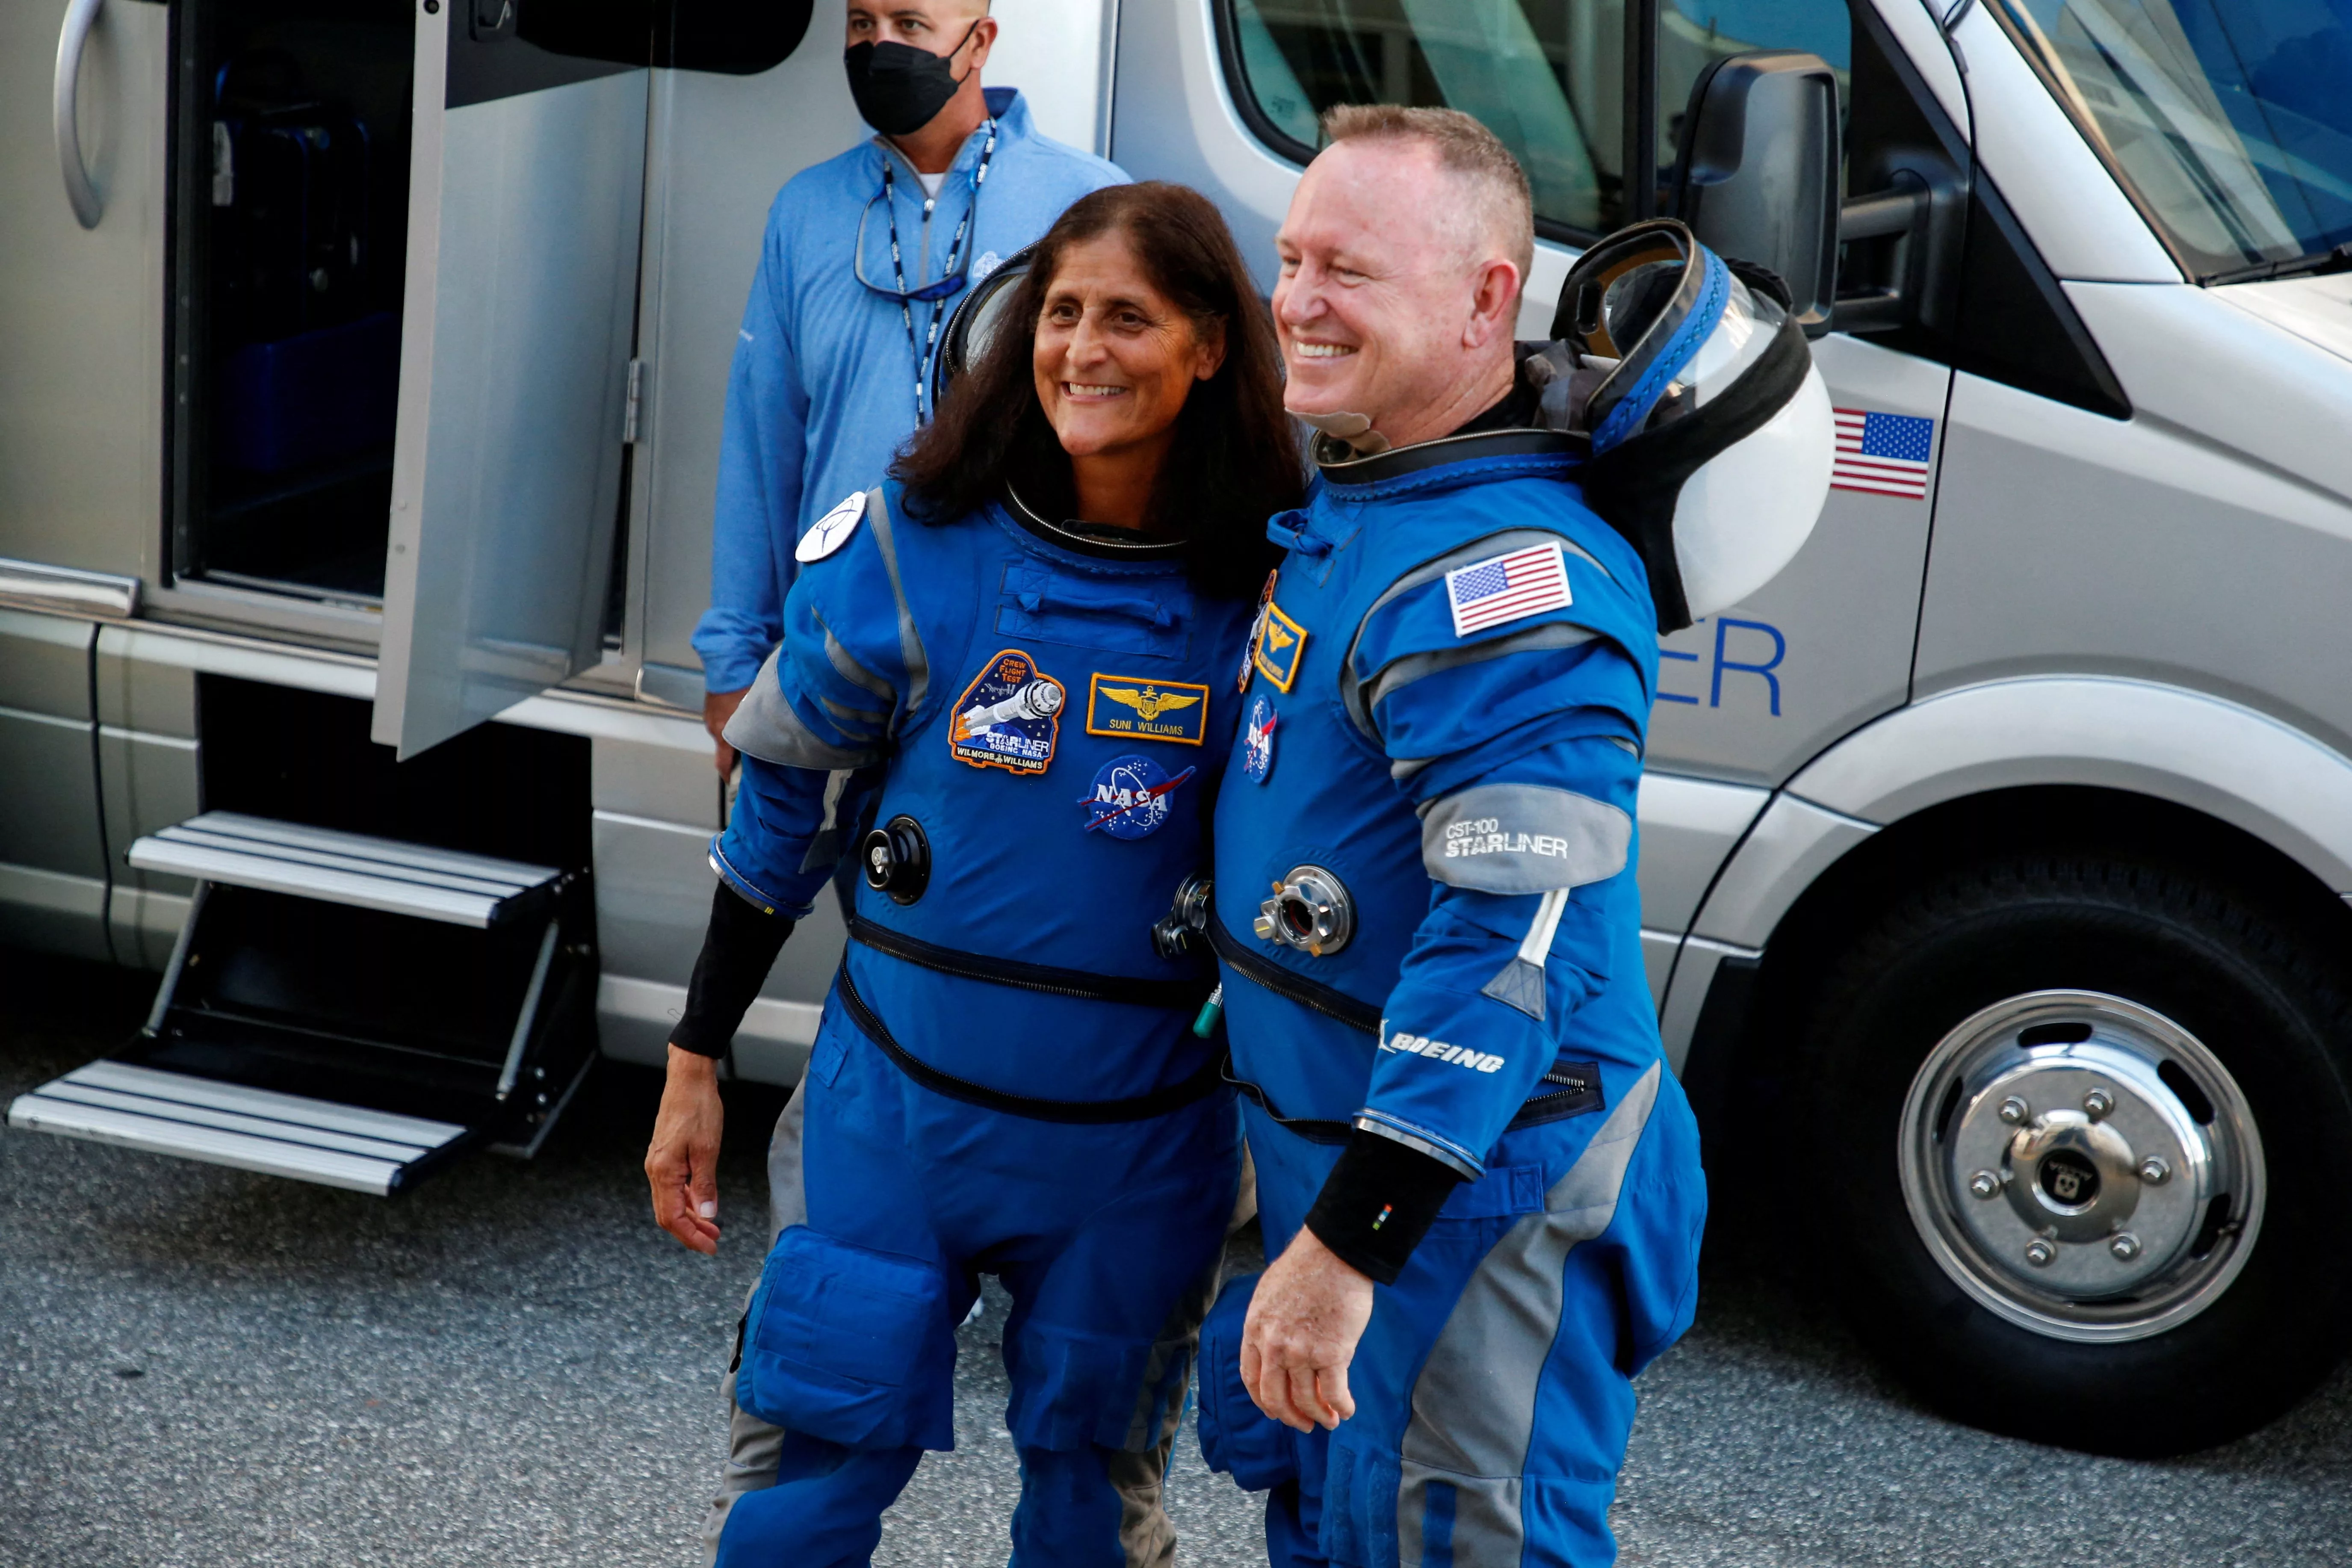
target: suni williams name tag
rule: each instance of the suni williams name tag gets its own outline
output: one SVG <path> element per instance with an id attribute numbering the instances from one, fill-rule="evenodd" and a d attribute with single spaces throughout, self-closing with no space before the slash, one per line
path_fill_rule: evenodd
<path id="1" fill-rule="evenodd" d="M 1196 745 L 1204 744 L 1210 689 L 1206 683 L 1159 682 L 1141 678 L 1097 671 L 1091 676 L 1085 727 L 1089 734 L 1167 741 Z"/>

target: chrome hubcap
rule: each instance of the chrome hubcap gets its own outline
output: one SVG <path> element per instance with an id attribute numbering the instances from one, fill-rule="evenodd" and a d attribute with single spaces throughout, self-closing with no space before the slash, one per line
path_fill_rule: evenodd
<path id="1" fill-rule="evenodd" d="M 1916 1076 L 1905 1104 L 1899 1147 L 1903 1192 L 1913 1224 L 1942 1268 L 1976 1300 L 2010 1321 L 2055 1338 L 2089 1342 L 2134 1340 L 2174 1328 L 2216 1300 L 2251 1253 L 2262 1219 L 2265 1182 L 2260 1135 L 2241 1089 L 2212 1052 L 2169 1018 L 2121 998 L 2088 992 L 2044 991 L 2007 998 L 1964 1021 L 1939 1042 Z"/>

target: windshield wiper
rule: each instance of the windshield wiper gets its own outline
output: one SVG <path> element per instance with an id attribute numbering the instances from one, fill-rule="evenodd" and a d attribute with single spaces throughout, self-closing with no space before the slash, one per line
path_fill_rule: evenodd
<path id="1" fill-rule="evenodd" d="M 2346 241 L 2326 249 L 2206 275 L 2199 281 L 2208 287 L 2244 282 L 2352 271 L 2352 241 Z"/>

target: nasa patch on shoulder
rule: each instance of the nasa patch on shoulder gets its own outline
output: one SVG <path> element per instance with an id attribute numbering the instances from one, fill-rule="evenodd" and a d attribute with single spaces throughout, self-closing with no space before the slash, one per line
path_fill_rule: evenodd
<path id="1" fill-rule="evenodd" d="M 854 533 L 866 506 L 867 493 L 860 490 L 845 499 L 814 522 L 801 537 L 794 550 L 794 561 L 804 563 L 819 561 L 836 552 Z"/>
<path id="2" fill-rule="evenodd" d="M 1101 830 L 1109 837 L 1124 840 L 1140 839 L 1158 830 L 1171 816 L 1173 792 L 1194 775 L 1196 768 L 1189 766 L 1171 776 L 1155 760 L 1137 753 L 1117 757 L 1103 764 L 1095 776 L 1088 794 L 1077 802 L 1088 814 L 1085 831 Z"/>

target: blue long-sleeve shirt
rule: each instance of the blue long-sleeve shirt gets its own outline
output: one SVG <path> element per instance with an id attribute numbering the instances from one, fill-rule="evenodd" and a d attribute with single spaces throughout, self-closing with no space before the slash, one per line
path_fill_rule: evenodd
<path id="1" fill-rule="evenodd" d="M 879 484 L 896 450 L 917 426 L 918 363 L 899 303 L 857 281 L 856 258 L 871 282 L 895 288 L 887 217 L 880 201 L 886 159 L 895 166 L 894 206 L 908 288 L 919 288 L 942 276 L 958 225 L 972 208 L 974 174 L 988 134 L 984 127 L 967 140 L 930 206 L 911 163 L 880 136 L 793 177 L 772 205 L 730 373 L 714 518 L 712 602 L 692 637 L 710 691 L 745 689 L 782 635 L 782 606 L 793 575 L 793 545 L 811 521 L 848 495 Z M 961 260 L 972 282 L 1039 237 L 1073 200 L 1126 177 L 1114 164 L 1038 134 L 1023 99 L 1011 88 L 986 89 L 999 136 Z M 950 312 L 961 294 L 911 307 L 918 349 L 928 334 L 931 311 Z"/>

